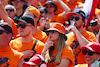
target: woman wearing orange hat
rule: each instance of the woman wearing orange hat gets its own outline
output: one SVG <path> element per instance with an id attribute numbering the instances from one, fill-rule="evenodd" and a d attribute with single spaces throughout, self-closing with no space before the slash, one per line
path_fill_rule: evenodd
<path id="1" fill-rule="evenodd" d="M 41 55 L 45 58 L 45 60 L 49 61 L 47 62 L 47 66 L 50 67 L 56 67 L 54 66 L 59 67 L 73 67 L 74 63 L 74 58 L 73 54 L 72 49 L 65 44 L 65 42 L 67 39 L 67 37 L 65 35 L 65 26 L 64 28 L 63 24 L 59 23 L 54 23 L 51 28 L 50 27 L 47 31 L 48 39 L 46 43 L 45 42 L 45 46 L 43 50 Z"/>

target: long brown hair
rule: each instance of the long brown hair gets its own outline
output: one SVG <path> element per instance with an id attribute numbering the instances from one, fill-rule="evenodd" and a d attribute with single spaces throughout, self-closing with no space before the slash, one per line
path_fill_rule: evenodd
<path id="1" fill-rule="evenodd" d="M 55 57 L 56 57 L 56 63 L 59 64 L 60 63 L 61 53 L 62 49 L 66 46 L 67 46 L 65 43 L 65 39 L 66 41 L 65 36 L 65 35 L 60 33 L 58 40 L 58 51 Z M 54 46 L 52 46 L 51 48 L 50 46 L 49 52 L 49 56 L 53 55 L 52 54 L 53 49 L 54 51 Z"/>

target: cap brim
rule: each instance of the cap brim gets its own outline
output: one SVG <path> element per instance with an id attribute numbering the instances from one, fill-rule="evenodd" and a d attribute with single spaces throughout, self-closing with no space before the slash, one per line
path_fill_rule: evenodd
<path id="1" fill-rule="evenodd" d="M 80 15 L 78 13 L 72 12 L 68 12 L 66 15 L 67 18 L 70 18 L 71 15 Z"/>
<path id="2" fill-rule="evenodd" d="M 54 30 L 59 32 L 59 30 L 54 28 L 50 28 L 45 31 L 47 31 Z"/>
<path id="3" fill-rule="evenodd" d="M 94 50 L 90 47 L 84 46 L 80 48 L 82 49 L 81 50 L 87 49 L 94 52 Z"/>
<path id="4" fill-rule="evenodd" d="M 35 66 L 37 64 L 30 62 L 25 62 L 21 65 L 26 66 L 31 65 Z"/>
<path id="5" fill-rule="evenodd" d="M 58 29 L 52 28 L 50 28 L 45 31 L 48 31 L 53 30 L 57 31 L 62 34 L 65 35 L 65 39 L 67 40 L 67 36 L 63 33 L 61 33 Z"/>
<path id="6" fill-rule="evenodd" d="M 22 22 L 24 23 L 28 23 L 27 22 L 21 19 L 18 20 Z"/>

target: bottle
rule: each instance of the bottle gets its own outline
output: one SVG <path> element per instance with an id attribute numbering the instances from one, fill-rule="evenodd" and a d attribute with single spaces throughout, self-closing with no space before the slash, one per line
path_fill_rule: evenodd
<path id="1" fill-rule="evenodd" d="M 99 64 L 100 66 L 100 61 L 96 60 L 92 62 L 94 63 L 91 64 L 91 67 L 100 67 Z"/>
<path id="2" fill-rule="evenodd" d="M 75 25 L 75 21 L 72 21 L 71 25 L 74 26 Z"/>

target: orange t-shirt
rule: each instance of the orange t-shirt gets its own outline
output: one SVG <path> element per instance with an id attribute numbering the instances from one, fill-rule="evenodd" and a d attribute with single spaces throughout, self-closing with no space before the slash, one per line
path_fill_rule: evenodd
<path id="1" fill-rule="evenodd" d="M 0 67 L 17 67 L 21 57 L 24 57 L 24 55 L 10 48 L 10 46 L 5 48 L 0 48 Z"/>
<path id="2" fill-rule="evenodd" d="M 35 38 L 43 42 L 44 43 L 47 41 L 48 37 L 45 32 L 44 32 L 40 30 L 39 31 L 33 34 L 32 34 L 34 38 Z"/>
<path id="3" fill-rule="evenodd" d="M 20 40 L 20 36 L 19 38 L 17 38 L 11 41 L 10 43 L 10 47 L 18 51 L 19 52 L 21 52 L 27 50 L 32 50 L 33 47 L 36 40 L 34 37 L 34 40 L 32 42 L 28 43 L 24 43 Z M 42 43 L 42 42 L 38 40 L 34 49 L 36 52 L 36 54 L 41 54 L 42 51 L 44 47 L 44 43 Z"/>
<path id="4" fill-rule="evenodd" d="M 59 22 L 59 18 L 58 15 L 56 15 L 49 21 L 52 22 Z"/>
<path id="5" fill-rule="evenodd" d="M 60 59 L 66 58 L 70 60 L 70 63 L 68 67 L 74 67 L 74 58 L 72 50 L 70 47 L 66 47 L 62 50 L 61 54 L 61 58 Z M 57 64 L 56 63 L 55 56 L 57 52 L 57 50 L 53 50 L 52 54 L 50 58 L 51 59 L 48 63 L 47 66 L 49 67 L 53 67 L 59 65 Z"/>
<path id="6" fill-rule="evenodd" d="M 81 49 L 79 48 L 82 46 L 80 46 L 76 36 L 74 36 L 70 33 L 65 36 L 68 36 L 68 41 L 67 39 L 68 46 L 70 43 L 70 45 L 73 50 L 75 61 L 75 66 L 77 64 L 81 64 L 86 63 L 84 56 L 82 53 Z M 87 31 L 85 31 L 81 33 L 87 40 L 92 42 L 96 42 L 96 39 L 94 33 Z"/>
<path id="7" fill-rule="evenodd" d="M 59 23 L 60 23 L 64 24 L 66 20 L 67 22 L 68 18 L 64 19 L 63 20 L 62 14 L 63 16 L 63 13 L 59 13 L 61 14 L 58 14 L 59 19 Z"/>

